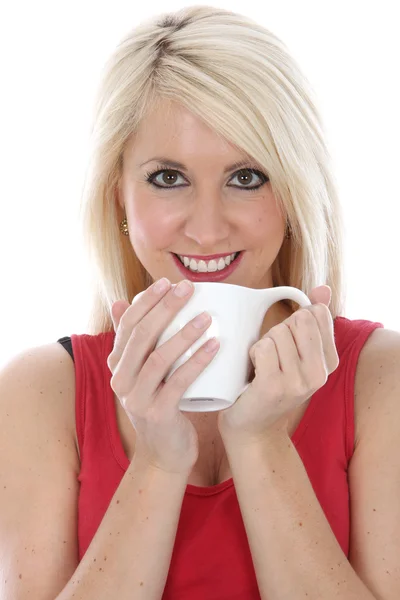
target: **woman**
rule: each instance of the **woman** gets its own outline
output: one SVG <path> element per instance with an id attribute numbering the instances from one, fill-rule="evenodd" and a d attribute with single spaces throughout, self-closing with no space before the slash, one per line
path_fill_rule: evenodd
<path id="1" fill-rule="evenodd" d="M 400 535 L 399 382 L 400 335 L 378 323 L 344 318 L 343 223 L 321 123 L 308 82 L 280 39 L 250 19 L 225 10 L 198 5 L 142 23 L 122 41 L 106 66 L 96 105 L 93 132 L 93 152 L 83 197 L 83 232 L 94 271 L 94 301 L 87 332 L 19 354 L 2 371 L 0 381 L 1 441 L 0 540 L 3 577 L 1 595 L 5 600 L 36 599 L 241 599 L 395 599 L 400 595 Z M 165 383 L 164 378 L 171 364 L 210 326 L 210 318 L 191 323 L 154 353 L 156 338 L 193 293 L 192 280 L 213 280 L 256 288 L 289 285 L 305 291 L 313 305 L 301 310 L 290 301 L 274 304 L 266 314 L 260 338 L 249 351 L 254 370 L 251 386 L 229 409 L 215 413 L 183 413 L 177 408 L 182 393 L 213 359 L 220 347 L 202 348 Z M 147 291 L 133 306 L 131 301 L 142 289 Z"/>

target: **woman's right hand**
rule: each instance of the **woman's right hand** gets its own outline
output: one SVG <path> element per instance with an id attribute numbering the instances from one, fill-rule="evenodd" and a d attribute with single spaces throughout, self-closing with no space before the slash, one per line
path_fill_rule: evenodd
<path id="1" fill-rule="evenodd" d="M 160 293 L 156 292 L 157 281 L 131 304 L 123 300 L 112 304 L 111 314 L 116 334 L 113 350 L 108 357 L 107 364 L 112 373 L 111 386 L 128 416 L 136 432 L 135 454 L 148 465 L 170 473 L 189 473 L 198 459 L 199 449 L 198 436 L 195 428 L 178 407 L 182 395 L 216 355 L 219 345 L 212 351 L 206 352 L 207 342 L 197 350 L 195 354 L 175 371 L 166 383 L 163 380 L 174 363 L 211 325 L 210 315 L 199 328 L 195 328 L 193 319 L 165 343 L 155 349 L 158 338 L 182 307 L 187 303 L 194 291 L 193 284 L 189 283 L 190 287 L 188 295 L 180 296 L 175 293 L 179 288 L 167 281 L 169 286 Z"/>

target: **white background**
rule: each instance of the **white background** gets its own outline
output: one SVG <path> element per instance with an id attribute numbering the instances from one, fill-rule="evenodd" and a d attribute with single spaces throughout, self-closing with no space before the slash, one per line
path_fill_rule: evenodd
<path id="1" fill-rule="evenodd" d="M 49 343 L 72 333 L 84 333 L 88 304 L 85 269 L 78 231 L 78 206 L 87 158 L 87 146 L 93 98 L 102 66 L 123 35 L 143 19 L 160 12 L 176 9 L 191 3 L 81 0 L 20 2 L 15 0 L 2 4 L 0 10 L 0 148 L 1 182 L 0 222 L 0 306 L 2 321 L 0 351 L 0 364 L 26 348 Z M 316 91 L 333 160 L 346 220 L 348 290 L 346 318 L 378 320 L 387 328 L 400 330 L 398 264 L 399 250 L 399 180 L 400 99 L 399 70 L 400 40 L 397 15 L 398 3 L 392 0 L 373 2 L 360 1 L 278 0 L 250 2 L 220 2 L 211 5 L 238 11 L 256 19 L 280 37 L 289 48 Z"/>

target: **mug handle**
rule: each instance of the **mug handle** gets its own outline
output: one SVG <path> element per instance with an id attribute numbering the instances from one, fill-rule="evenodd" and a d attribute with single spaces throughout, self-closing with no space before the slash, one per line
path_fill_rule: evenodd
<path id="1" fill-rule="evenodd" d="M 289 299 L 299 304 L 303 308 L 312 304 L 311 302 L 305 293 L 298 289 L 290 286 L 277 286 L 279 287 L 271 288 L 264 290 L 267 292 L 269 300 L 268 308 L 277 302 L 285 299 Z"/>
<path id="2" fill-rule="evenodd" d="M 308 297 L 302 291 L 297 289 L 290 286 L 281 286 L 273 289 L 273 291 L 275 294 L 273 301 L 270 306 L 274 303 L 280 300 L 287 299 L 293 300 L 299 304 L 301 308 L 308 306 L 312 304 Z M 249 382 L 243 387 L 238 396 L 238 398 L 246 391 L 249 386 L 251 382 Z M 267 291 L 271 294 L 271 288 Z"/>

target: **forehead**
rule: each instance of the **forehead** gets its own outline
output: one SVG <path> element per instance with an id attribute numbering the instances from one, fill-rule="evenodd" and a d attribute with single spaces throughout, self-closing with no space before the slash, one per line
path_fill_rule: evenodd
<path id="1" fill-rule="evenodd" d="M 168 156 L 182 161 L 189 160 L 191 155 L 197 159 L 205 158 L 211 154 L 220 156 L 222 160 L 245 158 L 249 157 L 214 130 L 200 118 L 185 107 L 176 103 L 164 101 L 157 107 L 148 112 L 140 124 L 138 131 L 129 138 L 124 155 L 129 159 L 139 163 L 154 156 Z"/>

